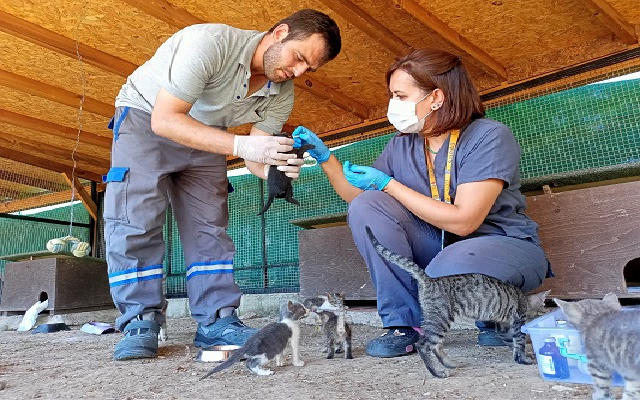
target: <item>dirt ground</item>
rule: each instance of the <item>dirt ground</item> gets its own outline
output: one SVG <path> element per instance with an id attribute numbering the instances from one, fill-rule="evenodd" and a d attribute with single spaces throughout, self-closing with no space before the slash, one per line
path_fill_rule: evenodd
<path id="1" fill-rule="evenodd" d="M 250 375 L 241 363 L 202 381 L 198 379 L 214 365 L 193 360 L 198 350 L 192 344 L 196 323 L 190 318 L 168 320 L 169 341 L 161 343 L 158 359 L 117 362 L 113 360 L 113 347 L 122 334 L 92 335 L 79 331 L 79 326 L 73 326 L 71 331 L 44 334 L 10 331 L 0 332 L 0 399 L 299 399 L 590 399 L 591 386 L 545 382 L 540 376 L 536 365 L 524 366 L 511 361 L 511 350 L 505 347 L 477 347 L 475 330 L 454 330 L 447 335 L 445 347 L 451 358 L 460 365 L 446 380 L 429 377 L 417 354 L 391 359 L 377 359 L 364 355 L 364 348 L 367 341 L 383 333 L 380 329 L 366 325 L 354 325 L 354 360 L 345 360 L 340 354 L 337 359 L 327 360 L 322 352 L 322 338 L 317 326 L 302 324 L 301 356 L 307 365 L 299 368 L 291 366 L 290 356 L 272 377 Z M 262 327 L 271 318 L 255 318 L 244 321 L 255 327 Z"/>

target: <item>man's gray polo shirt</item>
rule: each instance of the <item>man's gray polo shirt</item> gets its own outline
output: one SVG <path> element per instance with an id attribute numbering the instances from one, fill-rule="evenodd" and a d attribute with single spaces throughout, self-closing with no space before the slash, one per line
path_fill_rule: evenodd
<path id="1" fill-rule="evenodd" d="M 163 87 L 171 94 L 193 105 L 189 114 L 195 119 L 206 125 L 223 128 L 252 123 L 260 130 L 273 134 L 280 132 L 293 107 L 294 87 L 292 80 L 282 83 L 269 82 L 249 97 L 245 98 L 249 84 L 251 59 L 265 32 L 244 30 L 221 24 L 201 24 L 187 27 L 177 32 L 159 47 L 154 56 L 134 71 L 122 87 L 116 99 L 115 106 L 128 106 L 151 113 L 158 91 Z"/>

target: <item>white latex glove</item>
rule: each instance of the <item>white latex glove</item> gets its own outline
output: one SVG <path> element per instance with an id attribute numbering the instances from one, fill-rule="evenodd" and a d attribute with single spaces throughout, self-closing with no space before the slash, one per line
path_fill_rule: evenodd
<path id="1" fill-rule="evenodd" d="M 293 149 L 293 139 L 285 137 L 273 136 L 246 136 L 236 135 L 234 138 L 234 146 L 233 155 L 240 157 L 247 161 L 251 161 L 264 164 L 286 166 L 288 160 L 295 157 L 295 155 L 285 154 Z"/>
<path id="2" fill-rule="evenodd" d="M 292 158 L 288 160 L 288 165 L 281 166 L 277 166 L 277 169 L 285 173 L 285 175 L 292 179 L 297 179 L 299 176 L 301 167 L 304 163 L 304 159 Z M 265 179 L 268 179 L 270 169 L 270 165 L 266 164 L 264 167 L 264 173 Z"/>
<path id="3" fill-rule="evenodd" d="M 287 165 L 277 167 L 278 170 L 284 172 L 286 176 L 293 179 L 297 179 L 299 176 L 301 167 L 304 163 L 304 159 L 290 158 Z"/>

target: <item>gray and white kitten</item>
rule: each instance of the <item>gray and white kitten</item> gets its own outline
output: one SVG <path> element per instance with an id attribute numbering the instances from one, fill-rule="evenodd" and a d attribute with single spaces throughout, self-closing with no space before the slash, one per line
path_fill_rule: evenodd
<path id="1" fill-rule="evenodd" d="M 165 299 L 163 299 L 163 305 L 162 310 L 161 310 L 164 317 L 163 319 L 163 323 L 161 324 L 160 329 L 158 335 L 158 339 L 163 342 L 165 342 L 168 338 L 167 328 L 167 324 L 166 320 L 167 316 L 168 301 Z"/>
<path id="2" fill-rule="evenodd" d="M 527 311 L 539 308 L 544 305 L 545 292 L 527 296 L 518 288 L 512 285 L 482 274 L 469 274 L 430 278 L 419 265 L 403 256 L 393 253 L 378 242 L 368 226 L 366 230 L 369 239 L 383 259 L 390 262 L 407 271 L 417 280 L 419 292 L 419 301 L 423 316 L 421 328 L 423 332 L 416 346 L 421 357 L 428 371 L 435 377 L 442 378 L 449 376 L 449 371 L 441 369 L 431 356 L 435 355 L 440 364 L 448 368 L 455 368 L 455 364 L 446 355 L 443 348 L 444 334 L 448 332 L 455 317 L 462 316 L 484 321 L 494 321 L 498 325 L 500 336 L 513 342 L 513 357 L 516 362 L 522 364 L 532 364 L 532 359 L 526 355 L 525 346 L 526 335 L 520 329 L 525 322 Z"/>
<path id="3" fill-rule="evenodd" d="M 266 364 L 275 359 L 278 367 L 282 366 L 282 356 L 288 344 L 291 344 L 293 360 L 292 364 L 297 367 L 301 367 L 305 364 L 299 357 L 299 343 L 300 335 L 299 320 L 309 315 L 309 310 L 301 303 L 289 301 L 280 306 L 279 321 L 267 324 L 247 340 L 241 348 L 233 352 L 229 358 L 208 372 L 201 380 L 206 378 L 215 373 L 227 368 L 244 357 L 246 367 L 253 373 L 259 375 L 270 375 L 275 373 L 271 370 L 261 368 Z"/>
<path id="4" fill-rule="evenodd" d="M 303 305 L 307 308 L 311 310 L 318 309 L 334 309 L 335 307 L 329 302 L 328 295 L 321 295 L 315 297 L 305 298 L 303 301 Z"/>
<path id="5" fill-rule="evenodd" d="M 333 359 L 335 353 L 340 353 L 344 350 L 346 359 L 353 359 L 352 352 L 352 329 L 346 321 L 346 306 L 344 305 L 345 293 L 341 293 L 327 294 L 327 301 L 330 306 L 323 308 L 313 308 L 312 311 L 316 312 L 321 321 L 323 334 L 325 341 L 326 348 L 324 352 L 328 352 L 327 359 Z"/>
<path id="6" fill-rule="evenodd" d="M 609 292 L 602 300 L 594 299 L 587 299 L 574 302 L 570 302 L 554 299 L 557 305 L 561 308 L 569 323 L 573 324 L 581 333 L 588 362 L 589 371 L 593 379 L 594 387 L 592 396 L 593 400 L 612 399 L 610 391 L 612 369 L 616 371 L 626 380 L 622 400 L 640 399 L 640 310 L 634 310 L 622 311 L 616 295 Z"/>

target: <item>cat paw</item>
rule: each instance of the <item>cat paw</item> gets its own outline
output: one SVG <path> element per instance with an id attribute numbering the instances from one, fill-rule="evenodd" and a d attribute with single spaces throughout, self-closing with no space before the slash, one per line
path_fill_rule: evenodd
<path id="1" fill-rule="evenodd" d="M 300 360 L 296 361 L 294 361 L 292 362 L 293 366 L 300 367 L 304 366 L 305 365 L 304 361 Z"/>
<path id="2" fill-rule="evenodd" d="M 250 369 L 252 372 L 258 375 L 273 375 L 274 373 L 274 371 L 267 369 L 256 368 L 254 369 Z"/>
<path id="3" fill-rule="evenodd" d="M 436 371 L 432 371 L 432 375 L 437 378 L 443 379 L 449 377 L 449 372 L 446 370 L 434 370 Z"/>
<path id="4" fill-rule="evenodd" d="M 533 362 L 533 360 L 529 357 L 525 355 L 523 356 L 517 356 L 515 357 L 515 361 L 520 364 L 527 365 L 531 365 Z"/>
<path id="5" fill-rule="evenodd" d="M 161 326 L 160 329 L 158 336 L 158 339 L 163 342 L 167 341 L 168 337 L 167 332 L 165 327 Z"/>
<path id="6" fill-rule="evenodd" d="M 457 364 L 449 360 L 443 360 L 442 363 L 446 368 L 453 369 L 457 368 L 458 366 Z"/>

